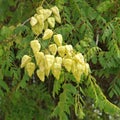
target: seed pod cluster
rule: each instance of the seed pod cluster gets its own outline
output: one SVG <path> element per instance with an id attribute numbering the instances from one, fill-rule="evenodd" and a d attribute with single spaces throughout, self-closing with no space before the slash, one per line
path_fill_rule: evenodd
<path id="1" fill-rule="evenodd" d="M 73 48 L 73 46 L 69 44 L 63 45 L 63 38 L 61 34 L 54 34 L 52 30 L 50 28 L 52 28 L 55 26 L 51 23 L 55 21 L 55 20 L 59 23 L 61 23 L 61 19 L 60 17 L 58 8 L 56 6 L 49 9 L 44 9 L 41 7 L 37 8 L 37 14 L 34 15 L 34 17 L 32 17 L 30 23 L 32 27 L 34 33 L 40 33 L 36 35 L 38 35 L 41 34 L 44 28 L 45 28 L 42 38 L 43 41 L 46 40 L 50 39 L 53 40 L 48 46 L 48 47 L 42 50 L 42 48 L 39 40 L 33 40 L 30 42 L 30 46 L 33 52 L 34 56 L 35 63 L 31 62 L 32 58 L 30 56 L 26 55 L 23 56 L 21 63 L 21 68 L 24 68 L 25 66 L 25 69 L 30 77 L 32 76 L 35 71 L 39 79 L 43 82 L 45 81 L 45 76 L 48 77 L 50 73 L 58 80 L 59 80 L 61 73 L 62 69 L 64 69 L 72 74 L 76 80 L 76 82 L 80 82 L 81 76 L 83 73 L 87 75 L 89 74 L 89 64 L 85 62 L 84 57 L 81 53 L 76 53 Z M 38 32 L 37 28 L 33 29 L 39 24 L 39 30 Z M 49 26 L 51 27 L 49 28 L 46 27 Z M 50 15 L 54 14 L 53 15 L 53 16 Z"/>
<path id="2" fill-rule="evenodd" d="M 58 10 L 57 6 L 55 6 L 49 9 L 44 9 L 44 8 L 40 6 L 40 8 L 39 6 L 36 10 L 36 14 L 35 15 L 31 17 L 30 22 L 30 24 L 32 28 L 32 30 L 35 35 L 39 35 L 43 33 L 43 31 L 50 28 L 54 28 L 55 26 L 55 21 L 60 24 L 61 22 L 61 18 L 59 12 L 59 8 Z"/>

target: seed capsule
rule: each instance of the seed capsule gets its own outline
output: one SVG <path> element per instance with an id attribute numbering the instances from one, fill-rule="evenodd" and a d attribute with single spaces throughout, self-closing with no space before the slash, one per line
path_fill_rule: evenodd
<path id="1" fill-rule="evenodd" d="M 54 15 L 56 22 L 61 23 L 61 18 L 59 12 L 59 10 L 57 6 L 55 6 L 51 8 L 52 11 Z"/>
<path id="2" fill-rule="evenodd" d="M 42 33 L 43 30 L 43 26 L 42 28 L 38 22 L 37 25 L 36 23 L 33 27 L 32 25 L 32 30 L 35 35 L 38 35 Z"/>
<path id="3" fill-rule="evenodd" d="M 37 52 L 39 52 L 41 48 L 41 46 L 38 40 L 32 40 L 30 43 L 30 45 L 32 49 L 34 54 Z"/>
<path id="4" fill-rule="evenodd" d="M 84 58 L 82 54 L 80 53 L 76 54 L 73 58 L 76 62 L 78 62 L 82 64 L 84 64 Z"/>
<path id="5" fill-rule="evenodd" d="M 65 53 L 65 46 L 59 46 L 58 49 L 58 54 L 62 57 L 64 57 Z"/>
<path id="6" fill-rule="evenodd" d="M 54 28 L 55 26 L 55 18 L 53 17 L 49 17 L 47 20 L 50 27 L 50 28 Z"/>
<path id="7" fill-rule="evenodd" d="M 49 46 L 49 50 L 55 57 L 57 50 L 57 45 L 56 44 L 52 44 L 50 45 Z"/>
<path id="8" fill-rule="evenodd" d="M 55 59 L 55 63 L 57 63 L 61 65 L 62 63 L 62 58 L 60 57 L 56 57 Z"/>
<path id="9" fill-rule="evenodd" d="M 31 17 L 30 22 L 31 26 L 32 26 L 36 25 L 38 21 L 37 20 L 35 17 Z"/>
<path id="10" fill-rule="evenodd" d="M 61 65 L 57 63 L 54 63 L 52 67 L 52 73 L 57 80 L 59 80 L 61 72 Z"/>
<path id="11" fill-rule="evenodd" d="M 39 69 L 37 71 L 37 75 L 42 82 L 46 81 L 45 80 L 45 74 L 43 70 Z"/>
<path id="12" fill-rule="evenodd" d="M 53 33 L 54 32 L 50 29 L 46 29 L 42 38 L 44 40 L 50 39 L 52 37 Z"/>
<path id="13" fill-rule="evenodd" d="M 53 36 L 54 40 L 55 43 L 59 46 L 63 45 L 62 44 L 63 39 L 61 34 L 58 34 Z"/>
<path id="14" fill-rule="evenodd" d="M 48 76 L 50 72 L 50 70 L 53 64 L 54 60 L 54 56 L 52 55 L 45 55 L 45 73 L 47 77 L 48 77 Z"/>
<path id="15" fill-rule="evenodd" d="M 31 62 L 29 62 L 28 64 L 27 62 L 26 69 L 26 70 L 30 78 L 33 74 L 35 69 L 35 64 Z"/>
<path id="16" fill-rule="evenodd" d="M 52 12 L 50 9 L 39 9 L 38 12 L 38 14 L 42 15 L 41 14 L 44 16 L 44 21 L 49 17 L 51 16 Z"/>
<path id="17" fill-rule="evenodd" d="M 22 58 L 21 64 L 21 68 L 25 67 L 27 63 L 29 63 L 31 61 L 31 57 L 27 56 L 29 55 L 24 55 Z"/>
<path id="18" fill-rule="evenodd" d="M 70 72 L 72 67 L 72 62 L 73 64 L 72 59 L 63 59 L 63 65 L 66 69 L 69 73 Z"/>
<path id="19" fill-rule="evenodd" d="M 39 66 L 42 61 L 44 61 L 44 53 L 42 52 L 36 52 L 35 55 L 35 59 L 38 66 Z"/>

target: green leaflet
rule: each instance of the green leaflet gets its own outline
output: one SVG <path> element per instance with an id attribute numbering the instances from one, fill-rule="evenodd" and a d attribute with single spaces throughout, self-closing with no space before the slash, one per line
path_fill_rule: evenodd
<path id="1" fill-rule="evenodd" d="M 91 76 L 89 76 L 89 78 L 87 82 L 87 85 L 88 89 L 86 89 L 87 95 L 91 97 L 95 102 L 96 107 L 98 107 L 102 110 L 103 110 L 107 113 L 112 115 L 116 115 L 114 114 L 119 115 L 120 113 L 120 108 L 119 108 L 115 105 L 113 104 L 109 101 L 107 99 L 100 88 L 96 83 L 94 78 Z"/>

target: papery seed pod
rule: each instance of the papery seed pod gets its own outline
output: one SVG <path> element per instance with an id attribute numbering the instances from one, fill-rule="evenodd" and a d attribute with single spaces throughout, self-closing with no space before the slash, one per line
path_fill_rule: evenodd
<path id="1" fill-rule="evenodd" d="M 52 73 L 54 77 L 58 80 L 59 80 L 61 72 L 61 65 L 57 63 L 54 63 L 52 67 Z"/>
<path id="2" fill-rule="evenodd" d="M 58 54 L 62 57 L 64 57 L 65 53 L 65 46 L 59 46 L 58 49 Z"/>
<path id="3" fill-rule="evenodd" d="M 59 10 L 57 6 L 55 6 L 51 8 L 52 11 L 56 20 L 56 22 L 61 23 L 61 18 L 59 12 Z"/>
<path id="4" fill-rule="evenodd" d="M 54 62 L 54 58 L 55 59 L 53 55 L 45 55 L 45 75 L 48 77 L 52 66 Z"/>
<path id="5" fill-rule="evenodd" d="M 77 65 L 76 61 L 72 60 L 72 69 L 71 70 L 73 74 L 76 70 L 76 65 Z"/>
<path id="6" fill-rule="evenodd" d="M 51 16 L 52 12 L 50 9 L 38 9 L 37 12 L 40 16 L 41 14 L 44 15 L 44 20 L 45 20 L 49 17 Z"/>
<path id="7" fill-rule="evenodd" d="M 60 57 L 56 57 L 55 59 L 55 63 L 57 63 L 61 65 L 62 63 L 62 58 Z"/>
<path id="8" fill-rule="evenodd" d="M 58 16 L 54 15 L 55 21 L 60 24 L 61 24 L 61 19 L 60 15 Z"/>
<path id="9" fill-rule="evenodd" d="M 43 10 L 44 20 L 45 20 L 49 17 L 51 16 L 52 12 L 50 9 L 45 9 Z"/>
<path id="10" fill-rule="evenodd" d="M 55 18 L 53 17 L 49 17 L 47 20 L 50 27 L 50 28 L 54 28 L 55 26 Z"/>
<path id="11" fill-rule="evenodd" d="M 83 64 L 85 65 L 85 70 L 84 72 L 87 76 L 89 74 L 90 68 L 88 63 Z"/>
<path id="12" fill-rule="evenodd" d="M 31 17 L 30 22 L 31 26 L 32 26 L 36 25 L 38 21 L 37 20 L 35 17 Z"/>
<path id="13" fill-rule="evenodd" d="M 77 71 L 73 73 L 73 75 L 78 83 L 79 81 L 80 83 L 80 77 L 81 79 L 82 72 L 80 72 L 78 73 Z"/>
<path id="14" fill-rule="evenodd" d="M 51 8 L 52 11 L 54 15 L 58 16 L 59 14 L 59 10 L 57 6 L 55 6 Z"/>
<path id="15" fill-rule="evenodd" d="M 45 68 L 51 68 L 52 64 L 53 66 L 54 59 L 55 59 L 53 55 L 45 55 Z"/>
<path id="16" fill-rule="evenodd" d="M 44 21 L 44 30 L 48 29 L 48 21 Z"/>
<path id="17" fill-rule="evenodd" d="M 45 74 L 43 70 L 39 69 L 37 71 L 37 75 L 42 82 L 46 81 L 45 80 Z"/>
<path id="18" fill-rule="evenodd" d="M 80 53 L 76 54 L 73 58 L 76 62 L 78 62 L 82 64 L 84 64 L 84 56 Z"/>
<path id="19" fill-rule="evenodd" d="M 50 39 L 52 37 L 53 33 L 54 32 L 50 29 L 46 29 L 42 38 L 44 40 Z"/>
<path id="20" fill-rule="evenodd" d="M 42 33 L 43 29 L 43 26 L 42 28 L 38 22 L 37 25 L 36 23 L 33 27 L 32 25 L 32 30 L 35 35 L 40 35 Z"/>
<path id="21" fill-rule="evenodd" d="M 41 6 L 39 6 L 36 10 L 37 13 L 40 14 L 42 13 L 40 11 L 44 8 Z"/>
<path id="22" fill-rule="evenodd" d="M 25 67 L 27 63 L 29 63 L 31 61 L 31 57 L 27 55 L 25 55 L 22 57 L 21 64 L 21 68 Z"/>
<path id="23" fill-rule="evenodd" d="M 65 48 L 66 52 L 65 50 L 66 54 L 70 53 L 73 53 L 73 49 L 72 45 L 65 45 Z"/>
<path id="24" fill-rule="evenodd" d="M 28 63 L 27 63 L 26 67 L 25 67 L 27 72 L 30 78 L 32 76 L 35 70 L 35 64 L 31 62 L 30 62 Z"/>
<path id="25" fill-rule="evenodd" d="M 49 50 L 51 53 L 52 54 L 55 56 L 57 51 L 57 45 L 56 44 L 52 44 L 50 45 L 49 46 Z"/>
<path id="26" fill-rule="evenodd" d="M 72 59 L 63 59 L 63 65 L 66 69 L 69 73 L 70 72 L 72 68 L 72 62 L 73 64 Z"/>
<path id="27" fill-rule="evenodd" d="M 41 46 L 38 40 L 32 40 L 30 43 L 30 45 L 32 49 L 34 54 L 37 52 L 39 52 L 41 48 Z"/>
<path id="28" fill-rule="evenodd" d="M 62 44 L 63 39 L 61 34 L 58 34 L 53 36 L 54 40 L 55 43 L 59 46 L 63 45 Z"/>
<path id="29" fill-rule="evenodd" d="M 44 61 L 45 57 L 43 52 L 36 52 L 35 55 L 35 59 L 38 66 L 39 66 L 40 62 Z"/>
<path id="30" fill-rule="evenodd" d="M 79 82 L 80 82 L 81 75 L 83 74 L 84 70 L 84 66 L 82 64 L 76 63 L 75 66 L 76 67 L 73 73 L 74 76 L 78 83 Z"/>
<path id="31" fill-rule="evenodd" d="M 35 18 L 36 18 L 40 25 L 40 26 L 44 26 L 44 18 L 43 14 L 38 15 L 40 14 L 35 14 Z"/>

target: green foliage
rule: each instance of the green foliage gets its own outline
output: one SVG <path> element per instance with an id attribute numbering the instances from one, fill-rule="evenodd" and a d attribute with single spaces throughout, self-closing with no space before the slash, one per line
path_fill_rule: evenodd
<path id="1" fill-rule="evenodd" d="M 42 119 L 49 120 L 50 114 L 52 110 L 53 104 L 51 97 L 47 91 L 46 90 L 45 86 L 42 84 L 31 84 L 33 85 L 29 85 L 26 89 L 23 90 L 23 89 L 11 92 L 5 97 L 3 97 L 2 104 L 0 105 L 2 110 L 4 111 L 3 115 L 5 120 L 22 120 L 20 119 L 26 120 L 26 118 L 30 120 L 34 119 L 38 120 Z"/>
<path id="2" fill-rule="evenodd" d="M 40 120 L 58 120 L 56 119 L 65 120 L 77 120 L 81 119 L 86 120 L 90 119 L 97 120 L 104 120 L 109 119 L 110 114 L 113 119 L 119 119 L 120 109 L 112 103 L 119 103 L 120 89 L 120 22 L 119 24 L 120 18 L 120 0 L 113 1 L 109 0 L 57 0 L 53 1 L 47 0 L 21 0 L 23 1 L 15 0 L 1 0 L 0 3 L 0 69 L 0 120 L 27 120 L 25 119 L 33 120 L 31 119 Z M 29 24 L 30 17 L 34 15 L 36 9 L 41 3 L 45 8 L 49 8 L 52 6 L 57 5 L 60 10 L 62 21 L 62 25 L 56 24 L 55 31 L 53 32 L 63 34 L 64 44 L 72 44 L 77 52 L 81 52 L 84 56 L 86 61 L 89 62 L 91 68 L 91 72 L 88 76 L 82 75 L 80 83 L 76 83 L 75 79 L 71 73 L 69 73 L 63 69 L 59 80 L 54 79 L 52 75 L 48 77 L 44 83 L 40 82 L 35 73 L 30 79 L 25 70 L 20 69 L 21 59 L 24 54 L 29 54 L 32 58 L 33 54 L 30 47 L 30 41 L 37 38 L 41 41 L 41 36 L 35 36 L 32 31 Z M 42 48 L 44 49 L 48 46 L 49 42 L 43 41 L 45 42 L 41 42 Z M 97 109 L 99 113 L 95 112 Z"/>

